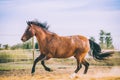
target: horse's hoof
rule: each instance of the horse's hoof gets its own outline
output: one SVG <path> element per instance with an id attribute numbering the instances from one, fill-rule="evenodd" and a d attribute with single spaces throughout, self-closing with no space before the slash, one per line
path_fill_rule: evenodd
<path id="1" fill-rule="evenodd" d="M 76 77 L 76 73 L 74 73 L 70 75 L 71 80 L 72 79 Z"/>
<path id="2" fill-rule="evenodd" d="M 51 72 L 54 71 L 49 68 L 45 68 L 46 72 L 47 71 Z"/>
<path id="3" fill-rule="evenodd" d="M 31 73 L 31 76 L 34 76 L 34 73 Z"/>
<path id="4" fill-rule="evenodd" d="M 34 74 L 35 70 L 32 70 L 31 73 L 32 77 Z"/>
<path id="5" fill-rule="evenodd" d="M 33 74 L 35 71 L 35 69 L 32 69 L 31 73 Z"/>

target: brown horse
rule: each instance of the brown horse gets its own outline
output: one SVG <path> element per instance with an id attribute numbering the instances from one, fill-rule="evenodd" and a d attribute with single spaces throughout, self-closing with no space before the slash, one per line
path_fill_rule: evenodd
<path id="1" fill-rule="evenodd" d="M 35 71 L 35 67 L 38 61 L 41 61 L 41 63 L 45 69 L 47 71 L 51 71 L 51 69 L 46 66 L 44 62 L 44 61 L 49 59 L 52 58 L 67 58 L 73 56 L 74 56 L 77 62 L 77 67 L 75 71 L 73 72 L 77 73 L 80 69 L 82 67 L 82 63 L 85 67 L 84 74 L 88 72 L 87 71 L 89 66 L 89 64 L 85 59 L 86 54 L 90 51 L 90 47 L 91 48 L 93 55 L 93 57 L 97 59 L 102 60 L 106 57 L 110 56 L 111 54 L 112 53 L 99 54 L 101 53 L 101 49 L 99 45 L 96 43 L 90 40 L 85 37 L 80 35 L 68 36 L 60 36 L 56 34 L 49 31 L 48 32 L 48 28 L 46 24 L 45 26 L 44 24 L 37 21 L 29 21 L 27 22 L 28 26 L 26 30 L 21 39 L 24 42 L 31 38 L 31 37 L 36 36 L 39 46 L 40 52 L 41 52 L 40 56 L 37 57 L 34 62 L 31 73 L 34 73 Z"/>

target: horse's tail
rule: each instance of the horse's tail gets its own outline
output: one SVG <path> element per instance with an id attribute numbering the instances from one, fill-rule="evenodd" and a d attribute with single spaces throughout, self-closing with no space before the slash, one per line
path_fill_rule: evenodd
<path id="1" fill-rule="evenodd" d="M 111 56 L 114 52 L 113 51 L 107 52 L 101 52 L 101 48 L 100 45 L 93 41 L 89 39 L 90 46 L 92 54 L 94 59 L 103 60 L 107 57 Z M 90 53 L 90 55 L 91 55 L 91 54 Z"/>

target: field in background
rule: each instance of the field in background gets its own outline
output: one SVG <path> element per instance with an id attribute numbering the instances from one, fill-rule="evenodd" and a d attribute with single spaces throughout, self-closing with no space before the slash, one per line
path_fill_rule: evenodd
<path id="1" fill-rule="evenodd" d="M 46 65 L 53 69 L 53 72 L 46 72 L 41 65 L 40 62 L 37 64 L 36 68 L 36 72 L 34 76 L 31 76 L 30 71 L 31 73 L 31 69 L 33 62 L 32 51 L 30 50 L 0 50 L 0 80 L 69 80 L 69 75 L 73 73 L 76 67 L 76 60 L 74 58 L 62 59 L 51 59 L 47 61 L 46 60 Z M 90 63 L 90 67 L 88 71 L 88 74 L 84 75 L 82 74 L 84 69 L 84 67 L 79 71 L 78 76 L 74 79 L 73 80 L 107 80 L 120 80 L 120 52 L 115 52 L 112 57 L 105 61 L 96 61 L 91 58 L 89 58 L 86 60 Z M 40 53 L 36 51 L 35 53 L 35 57 L 37 57 L 39 54 Z"/>

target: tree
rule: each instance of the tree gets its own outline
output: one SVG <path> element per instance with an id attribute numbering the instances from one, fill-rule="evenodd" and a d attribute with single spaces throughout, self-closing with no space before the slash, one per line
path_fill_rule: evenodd
<path id="1" fill-rule="evenodd" d="M 112 42 L 112 40 L 111 33 L 107 33 L 105 34 L 106 36 L 105 41 L 107 49 L 108 48 L 109 48 L 113 47 Z"/>
<path id="2" fill-rule="evenodd" d="M 112 41 L 111 33 L 110 32 L 106 32 L 102 30 L 101 29 L 99 34 L 100 36 L 99 41 L 100 39 L 100 44 L 101 48 L 113 48 Z"/>
<path id="3" fill-rule="evenodd" d="M 3 44 L 0 44 L 0 49 L 2 45 Z"/>
<path id="4" fill-rule="evenodd" d="M 100 45 L 103 49 L 104 48 L 104 44 L 105 36 L 105 32 L 102 30 L 101 29 L 99 34 L 100 36 L 99 41 L 100 39 Z"/>
<path id="5" fill-rule="evenodd" d="M 32 49 L 32 43 L 33 42 L 29 41 L 25 43 L 24 43 L 22 47 L 24 49 Z"/>
<path id="6" fill-rule="evenodd" d="M 4 49 L 8 50 L 9 49 L 9 45 L 7 44 L 2 46 L 4 46 Z"/>

